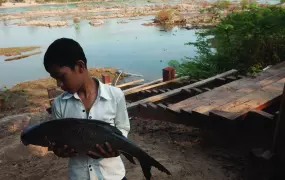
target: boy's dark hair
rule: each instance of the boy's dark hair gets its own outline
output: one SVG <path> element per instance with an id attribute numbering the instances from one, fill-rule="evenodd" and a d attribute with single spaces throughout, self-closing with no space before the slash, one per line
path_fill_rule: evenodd
<path id="1" fill-rule="evenodd" d="M 71 39 L 65 38 L 61 38 L 56 40 L 55 40 L 48 48 L 44 56 L 44 64 L 46 71 L 53 65 L 58 65 L 61 67 L 66 66 L 72 68 L 70 69 L 74 69 L 76 62 L 76 61 L 81 60 L 85 63 L 86 69 L 87 67 L 87 60 L 86 58 L 83 50 L 79 43 Z"/>

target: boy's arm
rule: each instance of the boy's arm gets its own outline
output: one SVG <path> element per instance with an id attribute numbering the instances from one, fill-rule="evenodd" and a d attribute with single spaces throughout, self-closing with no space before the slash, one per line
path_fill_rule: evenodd
<path id="1" fill-rule="evenodd" d="M 116 127 L 122 132 L 125 137 L 127 137 L 130 130 L 130 125 L 129 118 L 127 110 L 125 97 L 123 91 L 121 95 L 121 96 L 117 104 L 117 108 L 116 115 L 114 122 Z"/>

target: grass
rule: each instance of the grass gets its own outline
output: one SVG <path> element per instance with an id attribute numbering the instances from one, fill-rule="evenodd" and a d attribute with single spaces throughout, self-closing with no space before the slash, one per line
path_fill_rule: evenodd
<path id="1" fill-rule="evenodd" d="M 40 48 L 40 46 L 27 46 L 23 47 L 14 47 L 4 48 L 0 48 L 0 56 L 12 56 L 21 55 L 21 53 L 35 50 L 36 49 Z"/>

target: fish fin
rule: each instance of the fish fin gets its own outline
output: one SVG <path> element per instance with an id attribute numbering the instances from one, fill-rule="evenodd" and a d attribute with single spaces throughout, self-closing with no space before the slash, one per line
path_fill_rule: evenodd
<path id="1" fill-rule="evenodd" d="M 129 154 L 125 152 L 121 151 L 121 152 L 131 163 L 136 164 L 136 162 L 134 160 L 133 156 L 132 156 Z"/>
<path id="2" fill-rule="evenodd" d="M 146 180 L 150 180 L 151 179 L 151 175 L 152 177 L 150 170 L 151 172 L 151 165 L 146 161 L 140 161 L 141 167 L 144 175 L 146 179 Z"/>
<path id="3" fill-rule="evenodd" d="M 151 176 L 151 171 L 150 173 L 151 167 L 152 166 L 153 166 L 157 168 L 159 170 L 166 173 L 166 174 L 171 175 L 171 173 L 161 164 L 153 158 L 150 156 L 148 155 L 142 159 L 140 159 L 140 161 L 141 167 L 145 176 L 147 180 L 150 180 Z"/>

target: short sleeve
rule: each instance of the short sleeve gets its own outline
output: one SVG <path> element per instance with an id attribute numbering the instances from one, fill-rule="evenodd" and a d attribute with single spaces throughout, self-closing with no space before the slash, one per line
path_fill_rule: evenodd
<path id="1" fill-rule="evenodd" d="M 59 104 L 58 99 L 55 99 L 52 104 L 52 108 L 51 106 L 52 110 L 52 119 L 61 119 L 62 117 L 61 112 L 60 114 L 59 108 L 60 102 Z"/>

